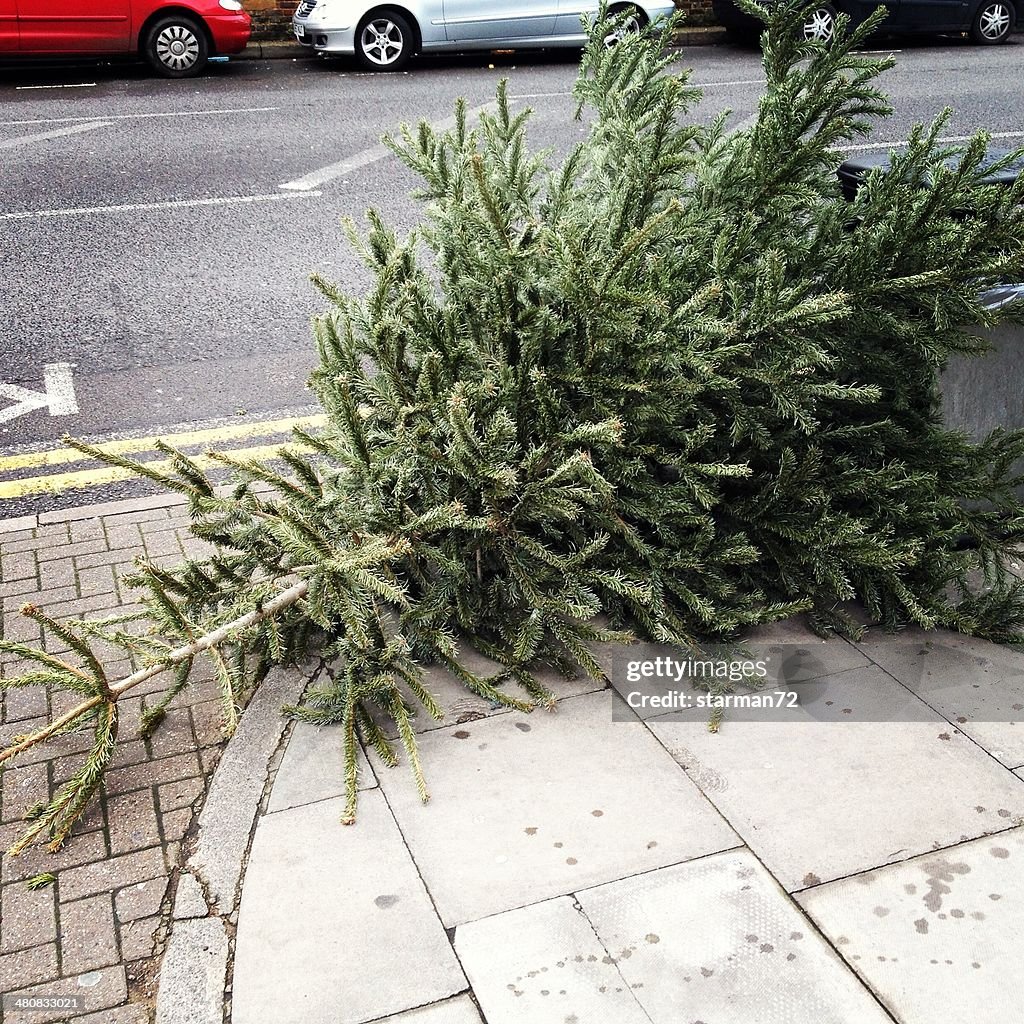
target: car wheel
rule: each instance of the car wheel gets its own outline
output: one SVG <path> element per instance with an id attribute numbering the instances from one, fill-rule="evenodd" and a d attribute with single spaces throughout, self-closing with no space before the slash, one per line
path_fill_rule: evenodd
<path id="1" fill-rule="evenodd" d="M 837 26 L 836 24 L 837 12 L 830 4 L 822 4 L 814 7 L 808 11 L 804 19 L 802 33 L 805 40 L 829 45 L 835 38 Z"/>
<path id="2" fill-rule="evenodd" d="M 361 66 L 369 70 L 392 71 L 404 68 L 411 58 L 414 46 L 414 33 L 407 19 L 396 12 L 386 10 L 371 13 L 360 23 L 356 33 L 356 57 Z"/>
<path id="3" fill-rule="evenodd" d="M 640 32 L 646 24 L 646 18 L 640 10 L 631 5 L 610 9 L 609 14 L 615 16 L 627 15 L 617 29 L 606 36 L 604 42 L 606 47 L 610 48 L 615 46 L 621 39 L 628 35 Z"/>
<path id="4" fill-rule="evenodd" d="M 980 44 L 997 44 L 1003 42 L 1008 36 L 1016 20 L 1015 11 L 1009 0 L 984 0 L 978 10 L 971 28 L 971 34 L 974 41 Z"/>
<path id="5" fill-rule="evenodd" d="M 171 78 L 184 78 L 198 74 L 206 64 L 209 53 L 209 46 L 204 29 L 196 21 L 184 16 L 169 16 L 159 20 L 151 27 L 146 35 L 142 51 L 149 65 L 159 74 Z"/>

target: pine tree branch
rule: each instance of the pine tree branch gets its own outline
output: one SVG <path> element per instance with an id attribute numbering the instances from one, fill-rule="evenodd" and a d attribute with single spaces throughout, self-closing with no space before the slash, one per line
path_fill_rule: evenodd
<path id="1" fill-rule="evenodd" d="M 99 694 L 67 711 L 45 727 L 23 738 L 17 743 L 0 752 L 0 763 L 7 761 L 28 749 L 74 725 L 77 721 L 103 703 L 115 701 L 132 689 L 174 667 L 192 659 L 198 654 L 217 647 L 233 636 L 268 618 L 272 617 L 301 600 L 308 592 L 308 583 L 303 581 L 293 585 L 262 606 L 204 635 L 191 644 L 172 650 L 157 663 L 141 669 L 119 681 L 109 685 L 107 694 Z"/>

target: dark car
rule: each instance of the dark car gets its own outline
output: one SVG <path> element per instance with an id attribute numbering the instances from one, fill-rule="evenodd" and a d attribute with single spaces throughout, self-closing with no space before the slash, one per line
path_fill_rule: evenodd
<path id="1" fill-rule="evenodd" d="M 836 31 L 836 18 L 839 13 L 849 15 L 853 27 L 859 24 L 881 5 L 886 7 L 889 12 L 881 31 L 896 34 L 928 34 L 950 32 L 969 32 L 974 41 L 980 44 L 1002 43 L 1017 26 L 1018 12 L 1012 0 L 883 0 L 829 0 L 808 10 L 803 26 L 804 38 L 825 42 L 831 41 Z M 764 28 L 760 22 L 744 12 L 730 0 L 713 0 L 713 8 L 718 21 L 733 34 L 741 37 L 756 38 Z"/>

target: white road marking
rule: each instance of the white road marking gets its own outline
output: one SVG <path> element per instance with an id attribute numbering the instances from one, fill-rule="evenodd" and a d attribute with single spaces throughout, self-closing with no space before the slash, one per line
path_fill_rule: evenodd
<path id="1" fill-rule="evenodd" d="M 44 391 L 40 392 L 21 387 L 17 385 L 0 383 L 0 397 L 10 399 L 14 404 L 0 410 L 0 423 L 5 423 L 37 410 L 48 409 L 51 417 L 75 415 L 79 412 L 72 374 L 73 363 L 60 362 L 45 365 L 43 369 Z"/>
<path id="2" fill-rule="evenodd" d="M 35 142 L 39 142 L 72 135 L 102 128 L 109 127 L 111 123 L 104 121 L 98 120 L 35 134 L 0 140 L 0 149 L 7 149 Z"/>
<path id="3" fill-rule="evenodd" d="M 227 197 L 215 197 L 202 199 L 114 205 L 83 208 L 70 208 L 0 213 L 0 220 L 16 220 L 34 218 L 115 213 L 244 204 L 322 196 L 318 190 L 309 192 Z"/>
<path id="4" fill-rule="evenodd" d="M 708 88 L 718 86 L 765 85 L 765 79 L 761 79 L 703 82 L 691 83 L 692 87 L 699 88 Z M 566 91 L 546 92 L 510 95 L 510 100 L 518 100 L 567 96 L 573 95 L 571 89 Z"/>
<path id="5" fill-rule="evenodd" d="M 841 147 L 844 152 L 855 152 L 885 150 L 904 147 L 909 144 L 908 140 L 895 140 L 891 141 L 846 147 Z M 943 137 L 936 140 L 937 144 L 954 144 L 968 142 L 974 139 L 973 135 Z M 732 131 L 736 133 L 751 127 L 757 121 L 758 113 L 754 113 L 740 121 Z M 1024 138 L 1024 131 L 1018 132 L 1009 132 L 989 133 L 992 140 Z"/>
<path id="6" fill-rule="evenodd" d="M 64 84 L 48 84 L 24 86 L 16 86 L 16 91 L 41 90 L 73 88 L 81 88 L 96 87 L 96 82 L 90 83 Z"/>
<path id="7" fill-rule="evenodd" d="M 857 152 L 871 150 L 885 150 L 907 146 L 909 140 L 896 140 L 892 141 L 845 147 L 846 152 Z M 969 142 L 974 138 L 973 134 L 964 136 L 945 137 L 935 140 L 941 144 L 951 144 Z M 1024 131 L 1008 132 L 990 133 L 990 138 L 994 140 L 1005 139 L 1024 138 Z"/>
<path id="8" fill-rule="evenodd" d="M 191 111 L 158 112 L 146 113 L 46 118 L 42 118 L 22 120 L 0 121 L 0 126 L 19 126 L 49 123 L 61 123 L 126 120 L 148 120 L 154 118 L 195 117 L 247 113 L 268 112 L 277 111 L 280 107 L 256 107 L 254 108 L 232 108 Z"/>
<path id="9" fill-rule="evenodd" d="M 378 161 L 392 155 L 391 150 L 381 144 L 363 150 L 342 160 L 311 172 L 297 179 L 283 183 L 279 188 L 296 192 L 304 192 L 315 188 L 364 166 Z M 474 120 L 484 111 L 494 109 L 497 101 L 490 101 L 481 105 L 467 110 L 466 115 L 467 122 Z M 456 119 L 452 116 L 433 124 L 434 130 L 440 132 L 449 130 L 455 127 Z"/>
<path id="10" fill-rule="evenodd" d="M 377 145 L 363 150 L 348 158 L 310 173 L 300 178 L 281 184 L 279 188 L 296 192 L 301 192 L 316 188 L 329 181 L 345 175 L 352 171 L 390 156 L 392 151 L 382 145 Z"/>
<path id="11" fill-rule="evenodd" d="M 703 82 L 689 83 L 696 88 L 706 88 L 718 86 L 762 85 L 766 85 L 766 79 L 760 79 L 741 80 L 725 81 Z"/>

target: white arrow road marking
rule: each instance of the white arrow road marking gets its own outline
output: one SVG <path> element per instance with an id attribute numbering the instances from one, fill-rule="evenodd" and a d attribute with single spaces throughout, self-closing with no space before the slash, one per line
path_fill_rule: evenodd
<path id="1" fill-rule="evenodd" d="M 383 145 L 377 145 L 363 150 L 347 158 L 309 173 L 297 179 L 281 184 L 278 188 L 300 192 L 318 188 L 329 181 L 345 175 L 354 170 L 392 155 L 391 150 Z M 490 101 L 466 111 L 466 120 L 469 124 L 484 111 L 496 108 L 496 101 Z M 440 132 L 451 130 L 457 125 L 454 115 L 433 124 L 434 130 Z"/>
<path id="2" fill-rule="evenodd" d="M 0 410 L 0 423 L 8 422 L 34 411 L 48 409 L 51 417 L 74 415 L 79 412 L 72 374 L 73 364 L 62 362 L 45 365 L 43 369 L 44 391 L 38 392 L 17 385 L 0 383 L 0 397 L 9 399 L 15 403 Z"/>
<path id="3" fill-rule="evenodd" d="M 0 149 L 13 148 L 22 145 L 76 134 L 110 126 L 111 123 L 97 120 L 45 132 L 11 138 L 0 141 Z"/>

